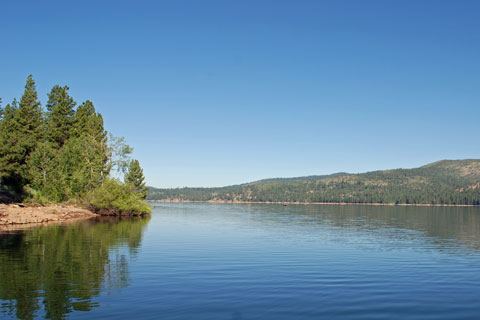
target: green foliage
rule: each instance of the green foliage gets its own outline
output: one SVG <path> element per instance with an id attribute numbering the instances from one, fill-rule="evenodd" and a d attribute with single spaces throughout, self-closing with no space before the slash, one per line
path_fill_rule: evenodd
<path id="1" fill-rule="evenodd" d="M 146 199 L 148 189 L 145 185 L 144 180 L 143 169 L 142 169 L 138 160 L 132 160 L 129 165 L 128 170 L 125 177 L 125 183 L 132 185 L 134 191 L 140 195 L 142 199 Z"/>
<path id="2" fill-rule="evenodd" d="M 26 185 L 25 189 L 26 193 L 28 196 L 24 201 L 25 203 L 30 204 L 38 204 L 43 206 L 53 204 L 54 202 L 49 199 L 43 192 L 43 191 L 38 189 L 34 189 Z"/>
<path id="3" fill-rule="evenodd" d="M 55 153 L 53 159 L 47 157 L 47 151 L 39 144 L 38 152 L 45 157 L 38 156 L 32 157 L 31 170 L 36 172 L 38 178 L 40 171 L 46 179 L 39 184 L 39 179 L 33 186 L 43 191 L 44 194 L 54 201 L 66 201 L 73 198 L 83 197 L 87 192 L 92 191 L 97 187 L 101 185 L 108 173 L 106 170 L 104 160 L 104 151 L 99 142 L 87 136 L 82 136 L 77 138 L 70 138 L 65 144 L 62 149 Z M 41 167 L 42 160 L 46 167 Z M 48 156 L 52 155 L 50 150 Z"/>
<path id="4" fill-rule="evenodd" d="M 88 100 L 78 107 L 75 114 L 74 122 L 74 126 L 72 135 L 76 137 L 85 136 L 89 136 L 93 138 L 97 141 L 101 142 L 105 144 L 107 140 L 107 134 L 104 128 L 104 123 L 101 114 L 96 113 L 93 103 Z"/>
<path id="5" fill-rule="evenodd" d="M 1 123 L 6 123 L 10 120 L 13 119 L 15 113 L 18 108 L 18 104 L 15 98 L 10 106 L 10 104 L 9 104 L 4 108 L 2 108 L 1 119 L 5 121 L 0 122 L 0 126 L 3 124 Z"/>
<path id="6" fill-rule="evenodd" d="M 57 148 L 61 148 L 67 140 L 72 135 L 72 128 L 74 125 L 74 117 L 75 113 L 74 108 L 76 103 L 68 93 L 69 87 L 67 86 L 62 87 L 56 84 L 48 95 L 49 98 L 46 106 L 48 111 L 46 121 L 46 137 L 48 141 L 56 145 Z"/>
<path id="7" fill-rule="evenodd" d="M 27 79 L 24 92 L 21 99 L 18 108 L 15 99 L 11 106 L 7 106 L 0 126 L 0 177 L 2 184 L 2 189 L 9 190 L 12 198 L 18 198 L 22 196 L 23 188 L 30 180 L 27 163 L 27 159 L 41 140 L 42 130 L 42 111 L 38 100 L 35 82 L 30 74 Z"/>
<path id="8" fill-rule="evenodd" d="M 276 179 L 269 179 L 241 185 L 218 188 L 200 188 L 158 189 L 150 188 L 147 199 L 152 200 L 170 199 L 200 201 L 243 201 L 266 202 L 294 202 L 363 203 L 416 204 L 451 204 L 480 205 L 480 160 L 460 160 L 456 161 L 443 161 L 431 164 L 420 168 L 379 171 L 360 174 L 349 174 L 343 173 L 326 176 L 316 176 L 300 178 Z"/>
<path id="9" fill-rule="evenodd" d="M 123 215 L 127 214 L 139 215 L 152 212 L 150 206 L 144 202 L 141 194 L 135 192 L 131 192 L 131 188 L 129 184 L 125 184 L 113 179 L 107 179 L 102 186 L 98 188 L 90 194 L 88 199 L 90 204 L 94 207 L 94 210 L 100 213 L 105 214 Z"/>
<path id="10" fill-rule="evenodd" d="M 112 169 L 125 173 L 130 163 L 129 155 L 134 150 L 125 143 L 125 139 L 112 137 L 109 142 L 101 114 L 97 113 L 92 102 L 87 100 L 75 110 L 76 102 L 68 93 L 68 86 L 54 86 L 48 95 L 47 112 L 43 114 L 38 99 L 33 78 L 29 76 L 19 106 L 16 101 L 0 110 L 0 200 L 5 201 L 5 198 L 17 201 L 25 200 L 25 196 L 31 196 L 29 200 L 40 203 L 57 202 L 79 202 L 89 194 L 94 194 L 98 200 L 99 193 L 94 191 L 104 184 Z M 137 161 L 137 165 L 132 171 L 135 183 L 127 188 L 122 189 L 132 195 L 119 194 L 119 206 L 114 209 L 123 212 L 146 212 L 146 208 L 132 199 L 145 198 L 146 192 L 143 182 L 143 173 Z"/>
<path id="11" fill-rule="evenodd" d="M 111 133 L 109 138 L 108 154 L 109 162 L 108 167 L 112 170 L 119 174 L 125 174 L 131 161 L 130 156 L 133 152 L 133 148 L 126 144 L 124 137 L 114 137 Z"/>
<path id="12" fill-rule="evenodd" d="M 45 142 L 39 143 L 34 151 L 29 157 L 28 161 L 27 161 L 31 178 L 31 185 L 36 188 L 44 188 L 54 180 L 52 169 L 54 168 L 55 158 L 57 154 L 55 149 L 52 147 L 51 143 Z"/>

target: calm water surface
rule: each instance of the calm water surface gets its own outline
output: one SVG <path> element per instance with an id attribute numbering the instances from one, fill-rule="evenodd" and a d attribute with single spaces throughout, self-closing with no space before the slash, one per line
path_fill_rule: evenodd
<path id="1" fill-rule="evenodd" d="M 268 205 L 172 204 L 156 204 L 150 219 L 85 221 L 64 226 L 49 226 L 16 232 L 0 232 L 0 319 L 62 318 L 81 319 L 291 319 L 478 319 L 480 315 L 480 208 L 421 208 L 409 207 Z"/>

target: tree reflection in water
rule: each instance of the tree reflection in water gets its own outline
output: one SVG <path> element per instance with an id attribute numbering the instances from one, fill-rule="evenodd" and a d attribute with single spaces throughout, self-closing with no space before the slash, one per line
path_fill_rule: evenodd
<path id="1" fill-rule="evenodd" d="M 136 254 L 141 242 L 143 232 L 151 217 L 125 219 L 105 218 L 74 223 L 64 226 L 55 225 L 0 235 L 0 309 L 4 314 L 21 319 L 34 319 L 43 308 L 44 317 L 50 319 L 64 319 L 71 311 L 88 311 L 99 305 L 92 298 L 102 292 L 127 287 L 129 278 L 126 248 L 130 257 Z"/>

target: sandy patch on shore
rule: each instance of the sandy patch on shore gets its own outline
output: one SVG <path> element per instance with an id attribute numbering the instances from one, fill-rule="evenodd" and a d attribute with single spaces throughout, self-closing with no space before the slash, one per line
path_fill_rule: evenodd
<path id="1" fill-rule="evenodd" d="M 70 206 L 59 205 L 47 206 L 35 206 L 11 205 L 0 204 L 0 230 L 9 229 L 8 226 L 16 225 L 41 224 L 51 222 L 62 222 L 70 220 L 83 219 L 97 217 L 97 215 L 88 210 L 81 208 Z"/>

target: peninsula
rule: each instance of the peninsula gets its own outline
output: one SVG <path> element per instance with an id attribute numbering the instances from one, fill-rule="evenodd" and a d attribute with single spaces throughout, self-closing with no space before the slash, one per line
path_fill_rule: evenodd
<path id="1" fill-rule="evenodd" d="M 105 130 L 102 115 L 96 111 L 92 102 L 87 100 L 77 106 L 77 102 L 70 95 L 68 86 L 55 85 L 48 94 L 48 100 L 44 109 L 39 101 L 34 78 L 30 75 L 27 79 L 22 97 L 18 101 L 15 99 L 4 107 L 0 105 L 0 224 L 41 223 L 51 221 L 60 221 L 77 218 L 86 218 L 96 215 L 141 215 L 152 211 L 145 201 L 146 193 L 143 171 L 138 161 L 130 158 L 133 148 L 126 144 L 124 138 L 117 138 Z"/>

